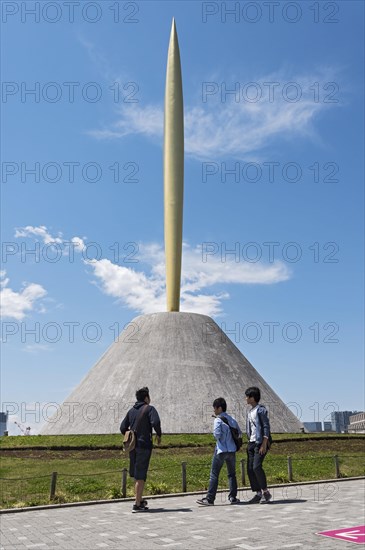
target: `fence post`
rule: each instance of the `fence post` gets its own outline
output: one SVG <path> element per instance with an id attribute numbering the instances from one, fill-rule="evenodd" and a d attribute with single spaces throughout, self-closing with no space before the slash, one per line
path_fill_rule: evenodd
<path id="1" fill-rule="evenodd" d="M 245 478 L 245 460 L 243 459 L 242 458 L 240 462 L 241 472 L 241 477 L 242 485 L 244 486 L 246 485 Z"/>
<path id="2" fill-rule="evenodd" d="M 52 472 L 51 476 L 50 493 L 50 500 L 52 500 L 55 498 L 57 479 L 57 472 Z"/>
<path id="3" fill-rule="evenodd" d="M 186 468 L 187 464 L 186 462 L 182 462 L 181 464 L 182 468 L 182 492 L 187 492 L 187 483 Z"/>
<path id="4" fill-rule="evenodd" d="M 340 471 L 339 464 L 339 460 L 337 455 L 336 455 L 332 458 L 334 459 L 335 469 L 335 476 L 336 478 L 340 478 Z"/>
<path id="5" fill-rule="evenodd" d="M 288 474 L 288 478 L 289 482 L 292 482 L 293 480 L 292 461 L 292 459 L 289 455 L 287 458 Z"/>
<path id="6" fill-rule="evenodd" d="M 125 468 L 123 468 L 122 473 L 122 485 L 121 490 L 122 488 L 122 497 L 125 498 L 126 498 L 127 492 L 127 469 Z"/>

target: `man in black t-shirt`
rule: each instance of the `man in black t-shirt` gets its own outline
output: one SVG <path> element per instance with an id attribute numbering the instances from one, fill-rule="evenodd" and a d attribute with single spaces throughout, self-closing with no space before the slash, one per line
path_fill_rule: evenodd
<path id="1" fill-rule="evenodd" d="M 131 512 L 142 512 L 148 510 L 147 501 L 142 499 L 143 491 L 152 451 L 152 429 L 154 429 L 157 435 L 157 443 L 160 444 L 161 440 L 161 428 L 160 419 L 157 411 L 154 407 L 150 405 L 150 397 L 148 387 L 144 387 L 136 392 L 136 404 L 130 409 L 121 423 L 120 430 L 123 436 L 128 429 L 136 430 L 136 446 L 134 450 L 129 453 L 130 463 L 129 473 L 135 480 L 135 495 L 136 499 Z"/>

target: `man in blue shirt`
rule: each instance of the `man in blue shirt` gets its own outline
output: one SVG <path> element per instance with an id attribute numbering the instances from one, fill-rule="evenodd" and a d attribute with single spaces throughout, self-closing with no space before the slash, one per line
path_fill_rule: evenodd
<path id="1" fill-rule="evenodd" d="M 236 420 L 231 416 L 226 413 L 227 405 L 225 399 L 221 397 L 214 400 L 213 405 L 215 418 L 214 422 L 213 435 L 216 440 L 216 445 L 213 457 L 210 475 L 209 487 L 206 497 L 196 500 L 197 503 L 205 506 L 214 505 L 215 500 L 218 487 L 219 475 L 224 462 L 226 463 L 230 490 L 228 497 L 231 504 L 236 504 L 240 502 L 237 496 L 237 483 L 235 467 L 236 465 L 236 453 L 237 449 L 231 433 L 230 426 L 237 429 L 241 436 L 242 433 Z M 223 418 L 227 421 L 229 425 L 221 419 Z"/>

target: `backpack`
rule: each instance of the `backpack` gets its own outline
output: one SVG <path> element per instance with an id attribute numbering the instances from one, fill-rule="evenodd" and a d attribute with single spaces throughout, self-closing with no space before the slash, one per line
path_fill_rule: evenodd
<path id="1" fill-rule="evenodd" d="M 230 429 L 231 434 L 234 442 L 236 446 L 236 451 L 239 451 L 242 446 L 243 442 L 242 440 L 242 436 L 239 435 L 239 430 L 236 428 L 231 426 L 228 421 L 225 417 L 218 417 L 226 424 L 227 424 Z"/>
<path id="2" fill-rule="evenodd" d="M 134 450 L 136 446 L 137 440 L 137 430 L 141 420 L 148 407 L 147 403 L 142 409 L 139 414 L 138 416 L 136 425 L 134 430 L 131 429 L 126 431 L 124 435 L 123 442 L 123 450 L 126 452 L 130 452 Z"/>

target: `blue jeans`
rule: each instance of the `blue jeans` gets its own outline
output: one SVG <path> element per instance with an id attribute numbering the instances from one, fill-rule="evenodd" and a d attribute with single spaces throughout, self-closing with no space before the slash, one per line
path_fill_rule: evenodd
<path id="1" fill-rule="evenodd" d="M 262 490 L 267 488 L 267 482 L 265 473 L 262 466 L 266 453 L 262 455 L 259 454 L 259 450 L 262 444 L 257 444 L 254 442 L 249 442 L 247 449 L 247 471 L 250 482 L 250 485 L 253 492 Z"/>
<path id="2" fill-rule="evenodd" d="M 228 498 L 236 498 L 237 494 L 237 483 L 235 467 L 236 461 L 236 452 L 225 452 L 217 454 L 216 449 L 213 457 L 210 475 L 209 487 L 206 497 L 209 501 L 214 502 L 218 487 L 219 475 L 224 462 L 226 463 L 230 490 Z"/>

